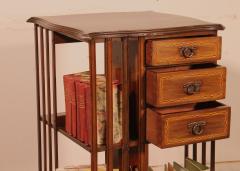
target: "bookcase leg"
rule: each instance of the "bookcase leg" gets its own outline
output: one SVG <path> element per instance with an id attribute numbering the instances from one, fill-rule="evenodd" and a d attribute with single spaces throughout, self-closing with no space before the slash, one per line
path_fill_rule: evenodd
<path id="1" fill-rule="evenodd" d="M 49 171 L 52 171 L 52 137 L 51 118 L 51 96 L 50 79 L 50 67 L 49 50 L 49 30 L 46 29 L 45 32 L 46 38 L 45 36 L 46 52 L 46 66 L 47 80 L 46 78 L 47 84 L 47 113 L 48 119 L 47 117 L 48 123 L 48 151 L 49 167 Z"/>
<path id="2" fill-rule="evenodd" d="M 43 132 L 43 167 L 44 165 L 43 170 L 46 171 L 47 171 L 47 154 L 46 137 L 46 110 L 45 93 L 45 65 L 44 48 L 44 42 L 43 33 L 43 29 L 44 28 L 40 27 L 40 45 L 41 63 L 41 72 L 42 94 L 42 114 Z"/>
<path id="3" fill-rule="evenodd" d="M 90 78 L 91 82 L 90 86 L 91 90 L 91 94 L 92 112 L 92 130 L 91 135 L 92 139 L 91 154 L 91 171 L 97 171 L 98 156 L 97 155 L 97 123 L 96 104 L 96 45 L 95 40 L 90 40 L 89 45 L 89 58 Z"/>
<path id="4" fill-rule="evenodd" d="M 38 27 L 35 23 L 34 27 L 35 45 L 35 56 L 36 78 L 36 94 L 37 112 L 37 127 L 38 145 L 38 171 L 42 171 L 42 155 L 41 138 L 41 130 L 40 111 L 40 91 L 39 70 L 39 56 L 38 39 Z"/>
<path id="5" fill-rule="evenodd" d="M 55 43 L 54 38 L 55 34 L 56 33 L 52 32 L 52 74 L 53 94 L 53 119 L 54 135 L 54 148 L 55 164 L 55 169 L 58 168 L 58 143 L 57 126 L 57 102 L 56 79 L 56 54 Z"/>
<path id="6" fill-rule="evenodd" d="M 193 144 L 193 160 L 197 161 L 197 144 Z"/>
<path id="7" fill-rule="evenodd" d="M 189 145 L 185 145 L 184 148 L 184 166 L 186 166 L 186 164 L 185 159 L 189 157 Z"/>
<path id="8" fill-rule="evenodd" d="M 145 38 L 143 37 L 139 37 L 138 40 L 138 74 L 139 72 L 138 81 L 138 116 L 139 128 L 138 132 L 139 138 L 139 145 L 138 149 L 139 161 L 140 166 L 139 171 L 146 171 L 148 168 L 148 146 L 146 143 L 146 137 L 145 133 L 146 127 L 146 116 L 145 105 L 146 93 L 144 88 L 145 86 Z"/>
<path id="9" fill-rule="evenodd" d="M 206 142 L 203 142 L 202 145 L 202 164 L 205 165 L 206 165 Z"/>
<path id="10" fill-rule="evenodd" d="M 215 171 L 215 141 L 211 141 L 211 156 L 210 167 L 210 171 Z"/>

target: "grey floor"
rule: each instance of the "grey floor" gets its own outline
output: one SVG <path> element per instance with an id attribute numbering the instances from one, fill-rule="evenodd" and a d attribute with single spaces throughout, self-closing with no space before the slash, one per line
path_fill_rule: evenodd
<path id="1" fill-rule="evenodd" d="M 240 162 L 228 162 L 224 163 L 217 163 L 216 166 L 216 171 L 240 171 Z M 155 171 L 164 171 L 164 168 L 159 166 L 158 168 L 157 166 L 152 169 Z"/>

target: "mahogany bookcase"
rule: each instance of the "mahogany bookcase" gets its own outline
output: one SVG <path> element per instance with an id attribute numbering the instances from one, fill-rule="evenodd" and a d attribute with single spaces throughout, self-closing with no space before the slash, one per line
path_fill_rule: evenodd
<path id="1" fill-rule="evenodd" d="M 145 76 L 147 67 L 145 64 L 145 41 L 151 39 L 216 35 L 217 30 L 223 30 L 222 25 L 206 23 L 202 21 L 173 15 L 150 12 L 135 12 L 129 13 L 109 13 L 70 15 L 50 17 L 32 17 L 27 21 L 34 23 L 36 75 L 37 115 L 38 145 L 38 161 L 39 171 L 55 170 L 58 166 L 58 131 L 91 153 L 91 171 L 97 171 L 97 153 L 101 151 L 106 151 L 106 165 L 108 171 L 112 171 L 114 164 L 114 152 L 118 151 L 119 166 L 120 170 L 127 171 L 130 166 L 136 167 L 140 171 L 146 171 L 148 166 L 148 143 L 146 140 L 146 84 Z M 64 118 L 58 114 L 57 107 L 56 61 L 57 59 L 55 45 L 65 43 L 72 43 L 75 42 L 87 42 L 89 49 L 89 65 L 91 85 L 92 121 L 92 146 L 88 146 L 65 132 L 64 125 Z M 97 146 L 96 83 L 96 43 L 103 42 L 105 49 L 105 70 L 107 90 L 107 110 L 106 133 L 106 146 Z M 113 144 L 113 112 L 112 81 L 115 75 L 115 61 L 118 57 L 122 60 L 120 66 L 121 70 L 120 75 L 122 86 L 122 139 L 121 143 Z M 211 171 L 214 171 L 215 161 L 215 140 L 211 141 Z M 202 142 L 202 161 L 206 164 L 206 142 Z M 197 144 L 193 144 L 193 159 L 197 160 Z M 189 156 L 189 145 L 185 145 L 185 157 Z M 54 130 L 53 138 L 51 133 L 52 129 Z"/>

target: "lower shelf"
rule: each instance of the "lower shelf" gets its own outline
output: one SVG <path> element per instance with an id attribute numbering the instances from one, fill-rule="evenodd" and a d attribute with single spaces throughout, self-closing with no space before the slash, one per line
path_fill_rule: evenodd
<path id="1" fill-rule="evenodd" d="M 65 130 L 65 114 L 63 113 L 59 113 L 57 116 L 57 131 L 68 138 L 72 141 L 79 145 L 86 150 L 90 152 L 91 152 L 91 146 L 86 144 L 74 137 L 68 134 Z M 136 140 L 131 140 L 129 143 L 129 147 L 137 147 L 138 145 L 138 141 Z M 102 152 L 106 150 L 106 145 L 99 145 L 98 148 L 97 152 Z M 119 143 L 113 144 L 113 148 L 116 149 L 120 149 L 122 148 L 122 144 L 121 142 Z M 41 121 L 46 124 L 44 125 L 49 125 L 49 123 L 46 119 L 44 122 L 42 117 L 41 116 Z M 53 123 L 52 122 L 50 126 L 54 129 Z M 45 117 L 48 118 L 48 116 Z"/>

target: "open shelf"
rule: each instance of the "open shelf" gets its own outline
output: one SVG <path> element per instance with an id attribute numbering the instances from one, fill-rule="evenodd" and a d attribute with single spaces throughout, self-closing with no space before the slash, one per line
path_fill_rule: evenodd
<path id="1" fill-rule="evenodd" d="M 91 146 L 87 144 L 86 144 L 74 137 L 68 134 L 65 130 L 65 113 L 58 113 L 57 116 L 57 131 L 61 133 L 61 134 L 65 136 L 75 143 L 79 145 L 83 148 L 89 152 L 91 152 Z M 136 140 L 130 140 L 129 143 L 129 147 L 137 147 L 138 145 L 138 141 Z M 106 150 L 106 145 L 100 145 L 99 144 L 97 152 L 102 152 Z M 120 149 L 122 148 L 122 144 L 120 141 L 119 143 L 113 144 L 113 148 L 116 149 Z M 47 125 L 49 125 L 49 122 L 47 121 L 44 122 Z M 54 123 L 51 123 L 51 126 L 54 130 L 53 124 Z M 43 123 L 43 118 L 41 116 L 41 120 Z M 52 117 L 50 118 L 53 118 L 53 114 Z M 48 116 L 45 117 L 48 118 Z"/>

